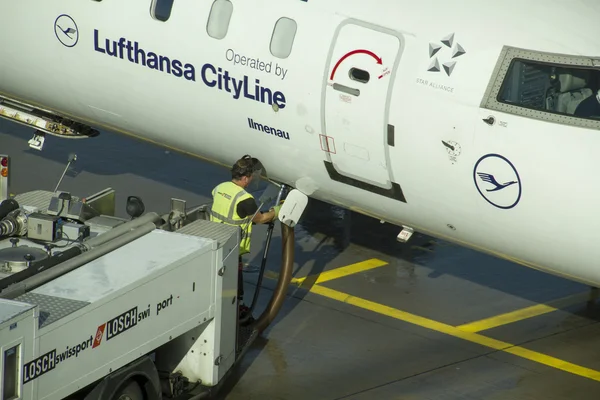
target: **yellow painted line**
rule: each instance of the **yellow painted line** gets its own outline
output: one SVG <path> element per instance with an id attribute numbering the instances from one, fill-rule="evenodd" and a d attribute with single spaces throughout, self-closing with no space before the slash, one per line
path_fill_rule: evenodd
<path id="1" fill-rule="evenodd" d="M 305 281 L 314 279 L 315 284 L 329 281 L 362 272 L 370 270 L 387 265 L 389 264 L 382 260 L 374 258 L 365 261 L 334 269 L 318 274 L 297 278 L 292 278 L 290 283 L 300 286 Z M 264 276 L 267 278 L 275 280 L 279 279 L 279 274 L 277 272 L 266 270 Z"/>
<path id="2" fill-rule="evenodd" d="M 422 317 L 399 310 L 338 291 L 318 285 L 313 285 L 310 291 L 316 294 L 370 311 L 432 330 L 446 334 L 501 351 L 557 369 L 597 381 L 600 381 L 600 372 L 589 368 L 584 367 L 553 357 L 505 342 L 484 336 L 477 333 L 467 332 L 452 326 Z"/>
<path id="3" fill-rule="evenodd" d="M 265 270 L 264 275 L 264 277 L 269 279 L 276 280 L 279 278 L 279 274 L 273 271 L 267 270 Z M 292 278 L 292 282 L 294 279 L 296 278 Z"/>
<path id="4" fill-rule="evenodd" d="M 321 283 L 344 277 L 358 273 L 374 269 L 388 264 L 386 261 L 374 258 L 365 261 L 330 270 L 316 275 L 310 275 L 306 277 L 299 278 L 295 278 L 294 283 L 301 283 L 312 278 L 316 278 L 315 284 Z"/>
<path id="5" fill-rule="evenodd" d="M 278 280 L 279 278 L 279 273 L 273 271 L 267 270 L 264 273 L 264 277 L 273 280 Z M 292 277 L 290 283 L 293 284 L 299 285 L 301 283 L 300 279 L 305 279 L 303 278 L 296 278 Z"/>
<path id="6" fill-rule="evenodd" d="M 442 333 L 513 355 L 557 369 L 597 381 L 600 381 L 600 371 L 595 370 L 574 364 L 551 356 L 478 334 L 476 330 L 490 329 L 485 327 L 497 326 L 552 311 L 558 309 L 547 305 L 538 305 L 484 320 L 456 327 L 403 311 L 316 284 L 308 290 L 313 293 L 379 314 Z M 382 266 L 388 264 L 381 260 L 373 259 L 339 268 L 317 275 L 316 283 L 324 282 Z M 551 302 L 557 307 L 574 304 L 589 298 L 589 293 L 581 293 Z M 265 277 L 272 279 L 277 279 L 279 275 L 275 272 L 265 271 Z M 309 277 L 292 278 L 292 283 L 299 285 Z"/>
<path id="7" fill-rule="evenodd" d="M 490 329 L 541 315 L 556 311 L 561 308 L 587 301 L 590 295 L 589 292 L 577 294 L 553 301 L 547 304 L 540 304 L 528 307 L 503 314 L 465 324 L 455 327 L 466 332 L 478 332 Z"/>

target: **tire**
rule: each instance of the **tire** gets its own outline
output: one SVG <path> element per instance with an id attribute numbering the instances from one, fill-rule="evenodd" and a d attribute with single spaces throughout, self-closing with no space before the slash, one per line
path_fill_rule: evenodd
<path id="1" fill-rule="evenodd" d="M 133 381 L 129 381 L 117 392 L 113 398 L 113 400 L 144 400 L 144 395 L 140 387 L 137 382 Z"/>

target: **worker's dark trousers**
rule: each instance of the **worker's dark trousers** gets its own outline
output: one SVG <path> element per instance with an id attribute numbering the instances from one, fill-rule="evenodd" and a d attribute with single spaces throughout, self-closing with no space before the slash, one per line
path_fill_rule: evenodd
<path id="1" fill-rule="evenodd" d="M 242 258 L 240 254 L 238 261 L 239 261 L 238 268 L 238 300 L 241 302 L 243 299 L 244 292 L 243 285 L 243 267 Z"/>

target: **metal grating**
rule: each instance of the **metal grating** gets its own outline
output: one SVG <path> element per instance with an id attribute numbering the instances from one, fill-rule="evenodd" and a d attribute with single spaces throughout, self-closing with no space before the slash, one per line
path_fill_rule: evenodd
<path id="1" fill-rule="evenodd" d="M 240 326 L 238 332 L 237 341 L 236 358 L 241 354 L 245 347 L 252 344 L 256 338 L 258 332 L 254 330 L 253 324 L 246 326 Z"/>
<path id="2" fill-rule="evenodd" d="M 32 304 L 37 304 L 39 308 L 39 324 L 38 328 L 40 329 L 90 304 L 89 302 L 86 302 L 41 294 L 29 292 L 18 297 L 15 300 Z"/>
<path id="3" fill-rule="evenodd" d="M 21 206 L 28 206 L 38 208 L 40 212 L 46 212 L 53 196 L 54 192 L 42 190 L 37 190 L 28 192 L 16 195 L 14 198 Z M 79 198 L 75 196 L 72 196 L 72 201 L 79 201 Z"/>
<path id="4" fill-rule="evenodd" d="M 201 237 L 212 239 L 217 241 L 219 247 L 222 247 L 231 237 L 239 234 L 240 228 L 234 226 L 212 222 L 199 219 L 176 231 L 178 233 L 186 234 Z"/>

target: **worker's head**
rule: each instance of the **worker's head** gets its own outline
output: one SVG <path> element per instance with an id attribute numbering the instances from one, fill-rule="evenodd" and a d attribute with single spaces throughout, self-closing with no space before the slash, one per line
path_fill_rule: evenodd
<path id="1" fill-rule="evenodd" d="M 258 159 L 254 158 L 249 155 L 245 155 L 235 163 L 232 167 L 231 171 L 232 175 L 232 179 L 245 188 L 255 179 L 259 177 L 261 170 L 260 163 Z"/>

